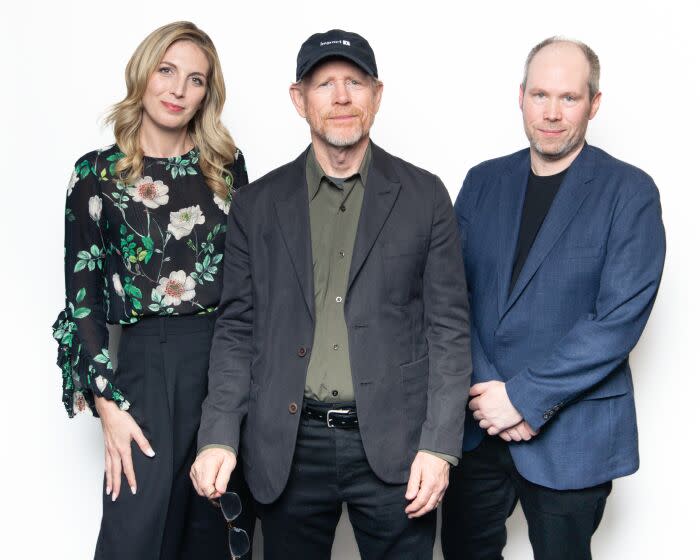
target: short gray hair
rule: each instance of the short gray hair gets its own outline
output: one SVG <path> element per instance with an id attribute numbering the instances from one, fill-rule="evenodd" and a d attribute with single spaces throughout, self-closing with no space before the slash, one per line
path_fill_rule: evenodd
<path id="1" fill-rule="evenodd" d="M 595 52 L 586 44 L 580 41 L 559 36 L 552 36 L 542 41 L 532 48 L 528 55 L 525 63 L 523 80 L 521 85 L 524 91 L 526 85 L 528 74 L 530 64 L 537 53 L 544 48 L 550 45 L 560 43 L 568 43 L 577 46 L 583 53 L 589 63 L 590 71 L 588 82 L 588 87 L 590 100 L 599 92 L 600 68 L 600 64 L 599 59 Z"/>

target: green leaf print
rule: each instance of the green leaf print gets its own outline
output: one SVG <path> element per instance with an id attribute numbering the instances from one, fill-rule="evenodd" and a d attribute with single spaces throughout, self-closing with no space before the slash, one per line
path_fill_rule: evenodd
<path id="1" fill-rule="evenodd" d="M 73 317 L 76 319 L 81 319 L 89 315 L 91 311 L 91 309 L 87 307 L 81 307 L 76 309 L 73 313 Z"/>
<path id="2" fill-rule="evenodd" d="M 141 290 L 131 283 L 126 283 L 123 287 L 125 293 L 129 295 L 134 298 L 142 298 L 142 294 Z"/>
<path id="3" fill-rule="evenodd" d="M 112 369 L 112 366 L 110 358 L 108 348 L 102 348 L 101 353 L 94 357 L 94 361 L 99 362 L 97 363 L 105 364 L 108 369 Z"/>
<path id="4" fill-rule="evenodd" d="M 76 303 L 81 303 L 85 297 L 86 293 L 86 289 L 83 287 L 77 292 L 76 299 Z"/>
<path id="5" fill-rule="evenodd" d="M 147 265 L 151 259 L 154 252 L 155 245 L 153 239 L 149 236 L 143 236 L 142 240 L 145 250 L 139 252 L 139 260 L 143 260 Z"/>
<path id="6" fill-rule="evenodd" d="M 90 163 L 86 160 L 84 160 L 77 165 L 75 169 L 76 174 L 82 179 L 86 177 L 91 171 L 91 167 Z"/>

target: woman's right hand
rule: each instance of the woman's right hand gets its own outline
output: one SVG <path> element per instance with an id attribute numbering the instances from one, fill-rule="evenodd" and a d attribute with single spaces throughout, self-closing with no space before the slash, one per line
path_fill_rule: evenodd
<path id="1" fill-rule="evenodd" d="M 111 494 L 112 502 L 116 500 L 120 492 L 122 470 L 131 489 L 132 494 L 136 494 L 137 486 L 132 460 L 131 445 L 132 438 L 136 442 L 143 453 L 149 457 L 154 457 L 155 453 L 137 423 L 128 412 L 120 410 L 116 403 L 101 397 L 95 397 L 95 405 L 100 417 L 104 436 L 105 456 L 106 494 Z"/>

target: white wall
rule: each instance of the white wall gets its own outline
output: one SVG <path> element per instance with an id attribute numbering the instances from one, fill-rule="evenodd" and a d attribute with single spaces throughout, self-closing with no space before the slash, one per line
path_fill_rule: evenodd
<path id="1" fill-rule="evenodd" d="M 636 475 L 617 482 L 593 545 L 596 559 L 697 558 L 697 468 L 690 455 L 697 444 L 698 342 L 698 299 L 690 287 L 698 282 L 698 174 L 692 163 L 698 159 L 699 98 L 697 20 L 689 2 L 476 2 L 328 2 L 104 1 L 54 2 L 5 2 L 0 22 L 2 213 L 0 292 L 3 306 L 1 368 L 2 483 L 0 556 L 7 558 L 91 559 L 100 517 L 102 454 L 99 422 L 86 416 L 69 422 L 60 403 L 60 379 L 50 327 L 63 302 L 63 211 L 65 188 L 74 160 L 86 151 L 111 142 L 109 130 L 99 129 L 98 119 L 107 106 L 123 97 L 123 68 L 139 41 L 156 26 L 178 19 L 192 19 L 212 36 L 219 50 L 229 90 L 225 120 L 245 154 L 252 179 L 296 156 L 308 142 L 308 129 L 289 103 L 287 87 L 293 77 L 298 46 L 310 33 L 337 27 L 361 32 L 374 47 L 385 88 L 383 106 L 373 131 L 374 140 L 391 152 L 439 174 L 455 198 L 468 167 L 526 146 L 516 100 L 523 61 L 530 47 L 549 34 L 565 34 L 587 41 L 602 58 L 602 107 L 589 130 L 589 141 L 651 173 L 660 188 L 669 243 L 665 275 L 654 313 L 638 348 L 632 356 L 640 427 L 642 467 Z M 531 559 L 524 520 L 519 512 L 510 520 L 507 559 Z M 337 536 L 334 559 L 358 557 L 346 517 Z"/>

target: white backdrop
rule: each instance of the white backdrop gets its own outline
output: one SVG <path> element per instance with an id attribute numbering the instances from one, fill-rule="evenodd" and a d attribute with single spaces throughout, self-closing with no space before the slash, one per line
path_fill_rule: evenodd
<path id="1" fill-rule="evenodd" d="M 2 269 L 0 289 L 3 299 L 1 370 L 2 481 L 0 557 L 5 558 L 91 559 L 100 518 L 102 452 L 99 422 L 87 416 L 68 421 L 60 401 L 60 378 L 50 326 L 63 303 L 63 209 L 66 184 L 75 159 L 91 149 L 111 143 L 111 133 L 98 125 L 105 108 L 124 96 L 123 67 L 140 40 L 154 28 L 177 19 L 191 19 L 210 34 L 218 47 L 230 94 L 224 119 L 246 156 L 251 180 L 298 155 L 309 141 L 307 125 L 296 115 L 287 95 L 299 45 L 311 33 L 338 27 L 362 33 L 374 47 L 385 88 L 383 104 L 372 134 L 375 141 L 394 154 L 439 174 L 455 199 L 467 169 L 485 159 L 509 153 L 526 145 L 516 100 L 523 61 L 530 47 L 551 34 L 562 34 L 586 40 L 602 59 L 602 107 L 589 129 L 588 141 L 651 173 L 660 189 L 669 246 L 663 283 L 650 323 L 632 358 L 640 428 L 642 467 L 636 475 L 617 481 L 593 546 L 596 559 L 683 559 L 697 556 L 697 470 L 692 450 L 696 449 L 698 375 L 696 318 L 700 308 L 690 286 L 698 281 L 698 175 L 691 162 L 698 159 L 699 99 L 697 20 L 689 1 L 552 3 L 514 2 L 334 2 L 94 1 L 5 3 L 0 18 L 2 135 Z M 532 559 L 523 518 L 519 510 L 510 521 L 506 559 Z M 345 515 L 338 531 L 333 559 L 359 557 Z"/>

